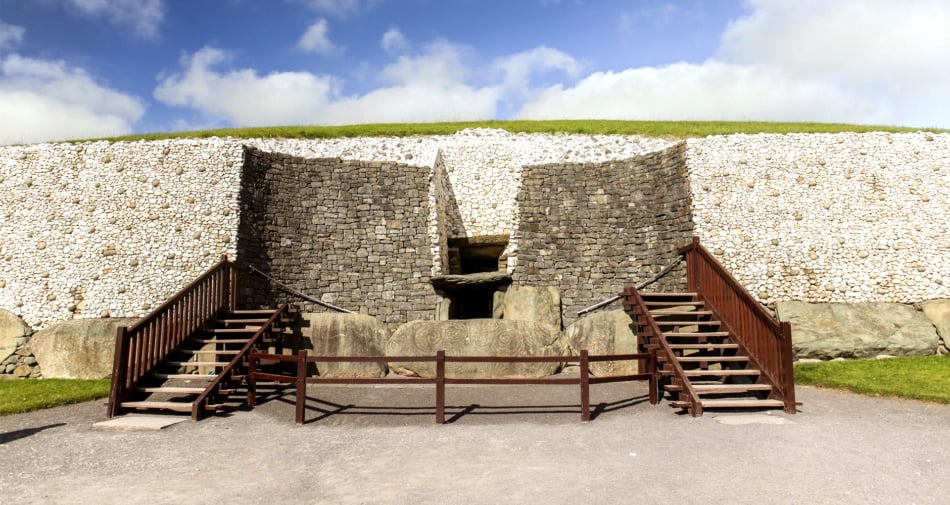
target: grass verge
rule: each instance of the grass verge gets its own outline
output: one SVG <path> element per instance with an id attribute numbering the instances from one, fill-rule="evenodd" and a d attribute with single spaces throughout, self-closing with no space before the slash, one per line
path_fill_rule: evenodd
<path id="1" fill-rule="evenodd" d="M 466 128 L 496 128 L 518 133 L 618 134 L 681 138 L 699 137 L 740 133 L 825 133 L 882 131 L 891 132 L 910 132 L 923 130 L 936 132 L 947 131 L 939 129 L 829 123 L 750 122 L 732 121 L 631 121 L 609 120 L 574 120 L 518 121 L 503 121 L 369 124 L 334 126 L 289 126 L 221 129 L 185 132 L 158 133 L 118 137 L 107 139 L 126 141 L 177 138 L 233 137 L 244 138 L 328 138 L 370 136 L 449 135 Z"/>
<path id="2" fill-rule="evenodd" d="M 0 380 L 0 415 L 20 413 L 107 397 L 110 389 L 110 379 L 91 380 L 83 379 L 26 379 L 24 380 Z"/>
<path id="3" fill-rule="evenodd" d="M 803 363 L 795 366 L 795 379 L 798 384 L 841 389 L 872 396 L 888 396 L 950 404 L 950 355 L 938 356 L 920 356 L 885 359 L 837 361 L 817 363 Z"/>

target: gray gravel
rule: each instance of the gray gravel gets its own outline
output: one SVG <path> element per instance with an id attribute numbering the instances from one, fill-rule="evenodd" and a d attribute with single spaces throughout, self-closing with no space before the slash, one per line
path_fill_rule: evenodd
<path id="1" fill-rule="evenodd" d="M 298 428 L 293 423 L 292 395 L 278 396 L 253 411 L 240 411 L 195 423 L 187 421 L 156 432 L 93 431 L 92 424 L 106 418 L 101 401 L 0 418 L 0 503 L 141 504 L 221 503 L 340 504 L 400 503 L 427 504 L 721 503 L 756 504 L 946 504 L 950 497 L 950 406 L 866 397 L 800 386 L 801 411 L 798 415 L 722 413 L 695 418 L 679 415 L 664 403 L 655 408 L 644 402 L 642 385 L 596 385 L 591 400 L 607 407 L 593 422 L 581 424 L 576 389 L 556 387 L 449 387 L 452 424 L 434 426 L 431 389 L 408 387 L 342 387 L 310 391 L 308 423 Z M 316 408 L 338 413 L 327 416 Z"/>

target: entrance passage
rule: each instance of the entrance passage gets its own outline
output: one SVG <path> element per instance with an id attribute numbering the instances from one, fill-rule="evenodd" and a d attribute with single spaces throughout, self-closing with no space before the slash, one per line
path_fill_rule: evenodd
<path id="1" fill-rule="evenodd" d="M 501 287 L 510 283 L 510 278 L 507 274 L 507 262 L 503 255 L 510 238 L 506 235 L 455 238 L 447 240 L 449 275 L 433 279 L 433 284 L 446 300 L 447 309 L 441 316 L 447 319 L 463 319 L 492 318 L 496 293 Z"/>

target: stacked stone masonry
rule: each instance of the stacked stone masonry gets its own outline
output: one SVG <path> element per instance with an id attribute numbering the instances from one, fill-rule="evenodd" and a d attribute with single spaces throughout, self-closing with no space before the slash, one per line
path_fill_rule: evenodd
<path id="1" fill-rule="evenodd" d="M 691 139 L 683 146 L 667 140 L 625 136 L 511 134 L 493 130 L 471 130 L 448 136 L 311 140 L 213 138 L 126 142 L 97 142 L 0 147 L 0 307 L 16 314 L 36 330 L 70 318 L 141 317 L 226 254 L 253 262 L 297 288 L 392 322 L 431 318 L 436 299 L 427 278 L 444 272 L 447 238 L 510 235 L 507 267 L 518 284 L 558 285 L 564 292 L 565 314 L 615 293 L 619 286 L 647 278 L 669 260 L 673 250 L 694 232 L 760 300 L 915 302 L 950 296 L 950 243 L 945 216 L 950 215 L 950 134 L 737 135 Z M 249 176 L 253 149 L 269 160 L 257 179 Z M 367 240 L 365 251 L 335 242 L 337 233 L 346 241 Z"/>

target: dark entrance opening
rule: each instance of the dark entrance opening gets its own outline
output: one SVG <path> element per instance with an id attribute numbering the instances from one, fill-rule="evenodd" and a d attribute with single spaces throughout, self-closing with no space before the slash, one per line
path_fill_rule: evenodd
<path id="1" fill-rule="evenodd" d="M 449 319 L 462 319 L 493 318 L 495 292 L 511 282 L 510 277 L 507 273 L 506 262 L 502 257 L 508 243 L 508 236 L 492 236 L 490 237 L 469 237 L 448 240 L 449 275 L 437 279 L 433 279 L 433 283 L 449 301 L 448 312 L 441 314 Z"/>

